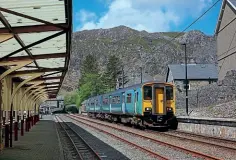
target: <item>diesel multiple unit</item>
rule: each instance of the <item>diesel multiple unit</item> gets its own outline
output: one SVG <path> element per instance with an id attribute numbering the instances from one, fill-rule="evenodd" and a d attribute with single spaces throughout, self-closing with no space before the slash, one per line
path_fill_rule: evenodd
<path id="1" fill-rule="evenodd" d="M 85 104 L 86 110 L 89 116 L 91 116 L 102 119 L 106 119 L 110 121 L 120 122 L 137 126 L 144 128 L 149 127 L 167 127 L 173 129 L 177 129 L 178 124 L 177 120 L 175 116 L 175 97 L 174 86 L 169 83 L 148 82 L 140 84 L 121 89 L 105 94 L 89 98 Z"/>

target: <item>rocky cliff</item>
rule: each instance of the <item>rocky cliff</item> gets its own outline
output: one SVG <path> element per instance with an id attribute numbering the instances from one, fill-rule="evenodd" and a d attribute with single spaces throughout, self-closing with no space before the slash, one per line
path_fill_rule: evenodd
<path id="1" fill-rule="evenodd" d="M 168 64 L 184 63 L 184 47 L 180 44 L 187 43 L 187 54 L 189 62 L 194 61 L 197 63 L 216 63 L 216 40 L 213 36 L 208 36 L 199 31 L 192 31 L 184 33 L 174 40 L 171 39 L 180 33 L 175 32 L 159 33 L 149 33 L 145 31 L 140 32 L 124 26 L 120 26 L 115 28 L 107 29 L 87 30 L 79 32 L 75 32 L 73 35 L 72 44 L 72 51 L 70 64 L 68 73 L 63 84 L 63 89 L 69 91 L 74 90 L 77 86 L 80 73 L 80 66 L 86 55 L 91 54 L 97 58 L 99 62 L 99 68 L 103 71 L 107 61 L 107 57 L 112 54 L 117 55 L 125 66 L 124 70 L 126 75 L 128 75 L 129 81 L 128 85 L 140 82 L 140 75 L 141 71 L 140 66 L 142 69 L 143 77 L 144 81 L 155 80 L 164 81 L 166 76 L 167 68 Z"/>

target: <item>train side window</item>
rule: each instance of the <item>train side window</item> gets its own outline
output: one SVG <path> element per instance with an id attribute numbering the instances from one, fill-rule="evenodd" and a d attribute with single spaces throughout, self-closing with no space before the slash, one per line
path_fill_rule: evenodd
<path id="1" fill-rule="evenodd" d="M 123 93 L 122 96 L 122 103 L 125 103 L 125 93 Z"/>
<path id="2" fill-rule="evenodd" d="M 152 100 L 152 87 L 150 86 L 145 86 L 143 87 L 144 93 L 144 100 Z"/>
<path id="3" fill-rule="evenodd" d="M 116 102 L 116 96 L 113 96 L 112 99 L 112 104 L 115 104 Z"/>
<path id="4" fill-rule="evenodd" d="M 131 93 L 127 94 L 126 104 L 127 103 L 131 103 L 131 98 L 132 94 Z"/>
<path id="5" fill-rule="evenodd" d="M 166 100 L 173 100 L 173 87 L 171 86 L 166 86 Z"/>
<path id="6" fill-rule="evenodd" d="M 119 105 L 120 101 L 120 96 L 117 96 L 117 102 Z"/>
<path id="7" fill-rule="evenodd" d="M 138 92 L 136 92 L 136 101 L 138 101 Z"/>
<path id="8" fill-rule="evenodd" d="M 106 97 L 107 98 L 103 98 L 103 104 L 108 104 L 108 98 Z"/>

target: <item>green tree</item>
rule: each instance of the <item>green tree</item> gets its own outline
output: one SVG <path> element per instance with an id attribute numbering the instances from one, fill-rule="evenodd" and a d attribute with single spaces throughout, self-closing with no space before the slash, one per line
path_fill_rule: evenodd
<path id="1" fill-rule="evenodd" d="M 117 56 L 113 55 L 110 55 L 108 58 L 108 62 L 106 66 L 106 70 L 103 79 L 103 81 L 110 90 L 116 89 L 117 83 L 117 79 L 119 82 L 119 87 L 122 87 L 123 77 L 124 79 L 124 83 L 125 85 L 128 81 L 127 76 L 122 72 L 124 72 L 122 68 L 123 68 L 121 64 L 120 60 Z"/>
<path id="2" fill-rule="evenodd" d="M 85 100 L 89 98 L 90 96 L 94 96 L 99 95 L 105 93 L 105 87 L 103 82 L 102 81 L 102 76 L 100 74 L 96 73 L 91 74 L 91 73 L 89 74 L 85 74 L 84 77 L 84 81 L 85 81 L 80 87 L 78 93 L 77 101 L 76 102 L 77 106 L 81 106 L 81 103 Z"/>
<path id="3" fill-rule="evenodd" d="M 98 67 L 98 63 L 96 57 L 90 54 L 86 56 L 84 61 L 82 63 L 80 71 L 81 75 L 80 77 L 81 77 L 79 81 L 79 86 L 80 86 L 86 82 L 85 79 L 86 75 L 89 74 L 95 74 L 99 72 Z"/>
<path id="4" fill-rule="evenodd" d="M 77 92 L 73 91 L 75 92 L 71 92 L 67 93 L 66 94 L 64 97 L 64 103 L 65 105 L 76 104 L 77 94 Z"/>

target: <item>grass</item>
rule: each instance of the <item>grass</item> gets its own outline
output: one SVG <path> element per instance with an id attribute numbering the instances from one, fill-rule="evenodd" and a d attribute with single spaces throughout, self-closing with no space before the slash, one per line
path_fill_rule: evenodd
<path id="1" fill-rule="evenodd" d="M 111 43 L 112 41 L 112 39 L 108 38 L 99 38 L 100 41 L 106 43 Z"/>
<path id="2" fill-rule="evenodd" d="M 163 35 L 166 36 L 173 38 L 177 36 L 179 33 L 180 35 L 181 36 L 182 36 L 186 33 L 174 32 L 162 32 Z"/>

